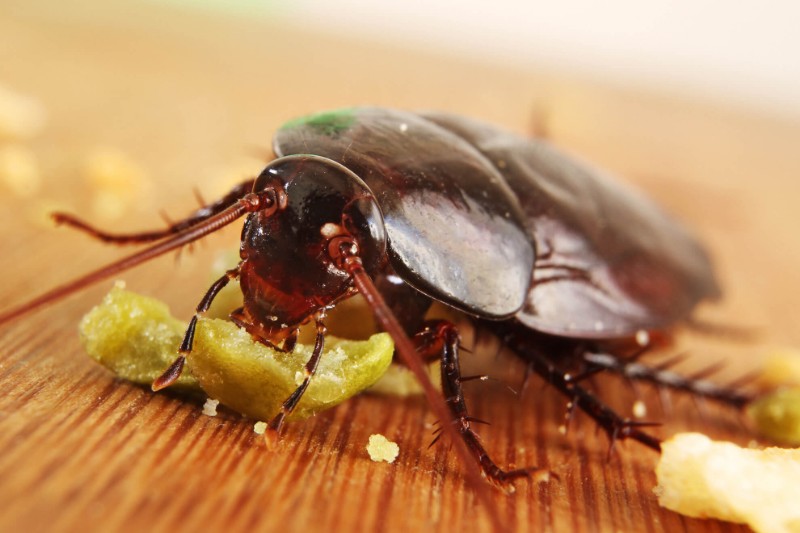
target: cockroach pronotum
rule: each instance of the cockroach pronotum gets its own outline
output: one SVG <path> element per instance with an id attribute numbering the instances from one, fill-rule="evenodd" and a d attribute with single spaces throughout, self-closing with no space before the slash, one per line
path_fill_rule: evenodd
<path id="1" fill-rule="evenodd" d="M 423 316 L 434 300 L 470 316 L 482 328 L 492 332 L 533 370 L 594 420 L 614 441 L 628 437 L 657 450 L 660 441 L 645 431 L 643 424 L 620 416 L 582 385 L 583 378 L 604 369 L 741 407 L 749 395 L 634 362 L 629 346 L 647 346 L 647 338 L 688 319 L 697 303 L 720 295 L 707 253 L 690 233 L 646 198 L 573 160 L 542 140 L 523 138 L 473 120 L 441 113 L 414 113 L 381 108 L 355 108 L 317 114 L 287 123 L 276 134 L 273 145 L 276 156 L 257 178 L 244 182 L 222 198 L 163 230 L 122 235 L 104 232 L 71 215 L 56 214 L 56 221 L 111 244 L 152 245 L 0 315 L 0 324 L 203 237 L 245 216 L 239 261 L 207 290 L 190 322 L 174 363 L 153 384 L 154 391 L 169 386 L 179 375 L 192 350 L 196 321 L 230 279 L 240 280 L 244 303 L 230 318 L 260 342 L 286 351 L 294 348 L 299 325 L 313 320 L 316 325 L 316 347 L 306 366 L 306 378 L 268 425 L 276 436 L 313 377 L 325 340 L 325 312 L 357 293 L 364 295 L 380 327 L 393 336 L 397 357 L 418 376 L 433 411 L 451 437 L 471 476 L 481 474 L 501 486 L 533 472 L 533 468 L 505 471 L 494 463 L 475 435 L 461 389 L 458 328 L 448 320 L 426 321 Z M 443 395 L 434 389 L 422 369 L 424 359 L 440 358 Z"/>

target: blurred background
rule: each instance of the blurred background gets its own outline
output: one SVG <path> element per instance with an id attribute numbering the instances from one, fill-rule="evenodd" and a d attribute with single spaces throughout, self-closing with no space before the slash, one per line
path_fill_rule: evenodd
<path id="1" fill-rule="evenodd" d="M 439 0 L 398 2 L 361 0 L 298 0 L 294 1 L 278 0 L 160 0 L 200 9 L 219 10 L 270 18 L 328 33 L 465 57 L 484 62 L 522 68 L 544 68 L 685 95 L 702 96 L 766 111 L 800 115 L 800 4 L 790 0 L 742 1 L 710 0 L 569 0 L 551 1 L 505 0 L 486 2 L 475 0 Z"/>
<path id="2" fill-rule="evenodd" d="M 0 0 L 0 279 L 0 300 L 8 307 L 122 256 L 123 252 L 54 226 L 46 214 L 58 208 L 82 215 L 103 228 L 121 232 L 156 228 L 198 207 L 195 193 L 210 201 L 263 168 L 274 132 L 288 119 L 337 107 L 370 104 L 408 109 L 437 109 L 475 117 L 523 135 L 542 135 L 565 150 L 636 185 L 693 229 L 714 257 L 725 300 L 699 309 L 702 320 L 755 333 L 749 341 L 682 329 L 670 353 L 688 353 L 681 371 L 726 362 L 714 379 L 728 383 L 754 369 L 779 348 L 798 352 L 797 297 L 800 292 L 800 151 L 800 3 L 787 1 L 657 0 L 452 2 L 175 0 Z M 86 356 L 75 331 L 81 316 L 108 291 L 111 281 L 0 329 L 0 531 L 80 531 L 100 522 L 106 531 L 248 530 L 309 531 L 335 523 L 341 530 L 360 530 L 367 519 L 380 531 L 477 530 L 474 499 L 465 494 L 457 466 L 441 477 L 430 473 L 447 465 L 447 448 L 426 449 L 430 438 L 422 403 L 393 405 L 366 396 L 290 429 L 284 452 L 265 454 L 248 421 L 200 416 L 198 407 L 120 383 Z M 498 383 L 491 394 L 472 395 L 476 416 L 493 422 L 486 439 L 503 464 L 563 467 L 562 484 L 522 487 L 513 499 L 497 493 L 497 503 L 521 531 L 743 530 L 679 517 L 658 507 L 652 492 L 655 455 L 631 445 L 609 463 L 607 440 L 587 423 L 566 437 L 556 430 L 565 410 L 560 398 L 533 389 L 524 403 Z M 238 246 L 238 228 L 232 226 L 208 238 L 178 262 L 168 256 L 120 275 L 132 290 L 168 301 L 174 316 L 189 317 L 210 280 L 210 266 L 221 252 Z M 680 403 L 662 431 L 699 430 L 739 441 L 751 438 L 738 425 L 710 422 L 687 402 Z M 389 470 L 366 464 L 360 446 L 374 430 L 397 437 L 410 452 Z M 609 396 L 627 409 L 625 400 L 615 388 Z"/>

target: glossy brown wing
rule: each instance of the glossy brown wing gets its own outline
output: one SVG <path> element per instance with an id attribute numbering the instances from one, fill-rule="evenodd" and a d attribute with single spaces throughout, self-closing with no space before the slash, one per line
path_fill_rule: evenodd
<path id="1" fill-rule="evenodd" d="M 532 283 L 525 306 L 516 317 L 530 328 L 555 334 L 596 338 L 629 335 L 640 329 L 660 328 L 687 317 L 699 300 L 716 297 L 720 294 L 707 253 L 687 230 L 644 196 L 571 158 L 544 141 L 519 137 L 480 122 L 450 115 L 429 113 L 424 116 L 467 140 L 491 160 L 518 197 L 526 216 L 526 226 L 536 243 L 537 254 Z"/>
<path id="2" fill-rule="evenodd" d="M 403 280 L 421 292 L 464 311 L 486 318 L 504 318 L 516 314 L 526 301 L 535 252 L 525 227 L 525 219 L 516 196 L 495 167 L 472 145 L 460 137 L 415 114 L 380 108 L 355 108 L 314 115 L 290 122 L 278 131 L 274 140 L 275 155 L 314 154 L 335 160 L 356 173 L 373 191 L 383 212 L 389 244 L 389 258 L 393 268 Z"/>

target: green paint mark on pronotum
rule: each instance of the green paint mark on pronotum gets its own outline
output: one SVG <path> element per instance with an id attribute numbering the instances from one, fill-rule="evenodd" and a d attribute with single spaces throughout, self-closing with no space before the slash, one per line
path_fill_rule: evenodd
<path id="1" fill-rule="evenodd" d="M 298 118 L 288 121 L 280 129 L 290 129 L 303 126 L 311 128 L 323 135 L 331 137 L 336 135 L 348 129 L 355 123 L 356 117 L 353 109 L 349 108 L 335 110 L 318 113 Z"/>

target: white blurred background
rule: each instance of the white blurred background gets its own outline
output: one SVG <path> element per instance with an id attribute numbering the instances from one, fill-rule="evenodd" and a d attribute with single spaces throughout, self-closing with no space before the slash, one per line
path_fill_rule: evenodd
<path id="1" fill-rule="evenodd" d="M 674 93 L 707 96 L 715 100 L 772 112 L 800 115 L 800 2 L 789 0 L 600 0 L 439 0 L 392 2 L 380 0 L 167 0 L 173 2 L 282 18 L 288 22 L 329 32 L 468 56 L 497 64 L 550 69 L 619 83 L 656 88 Z"/>

